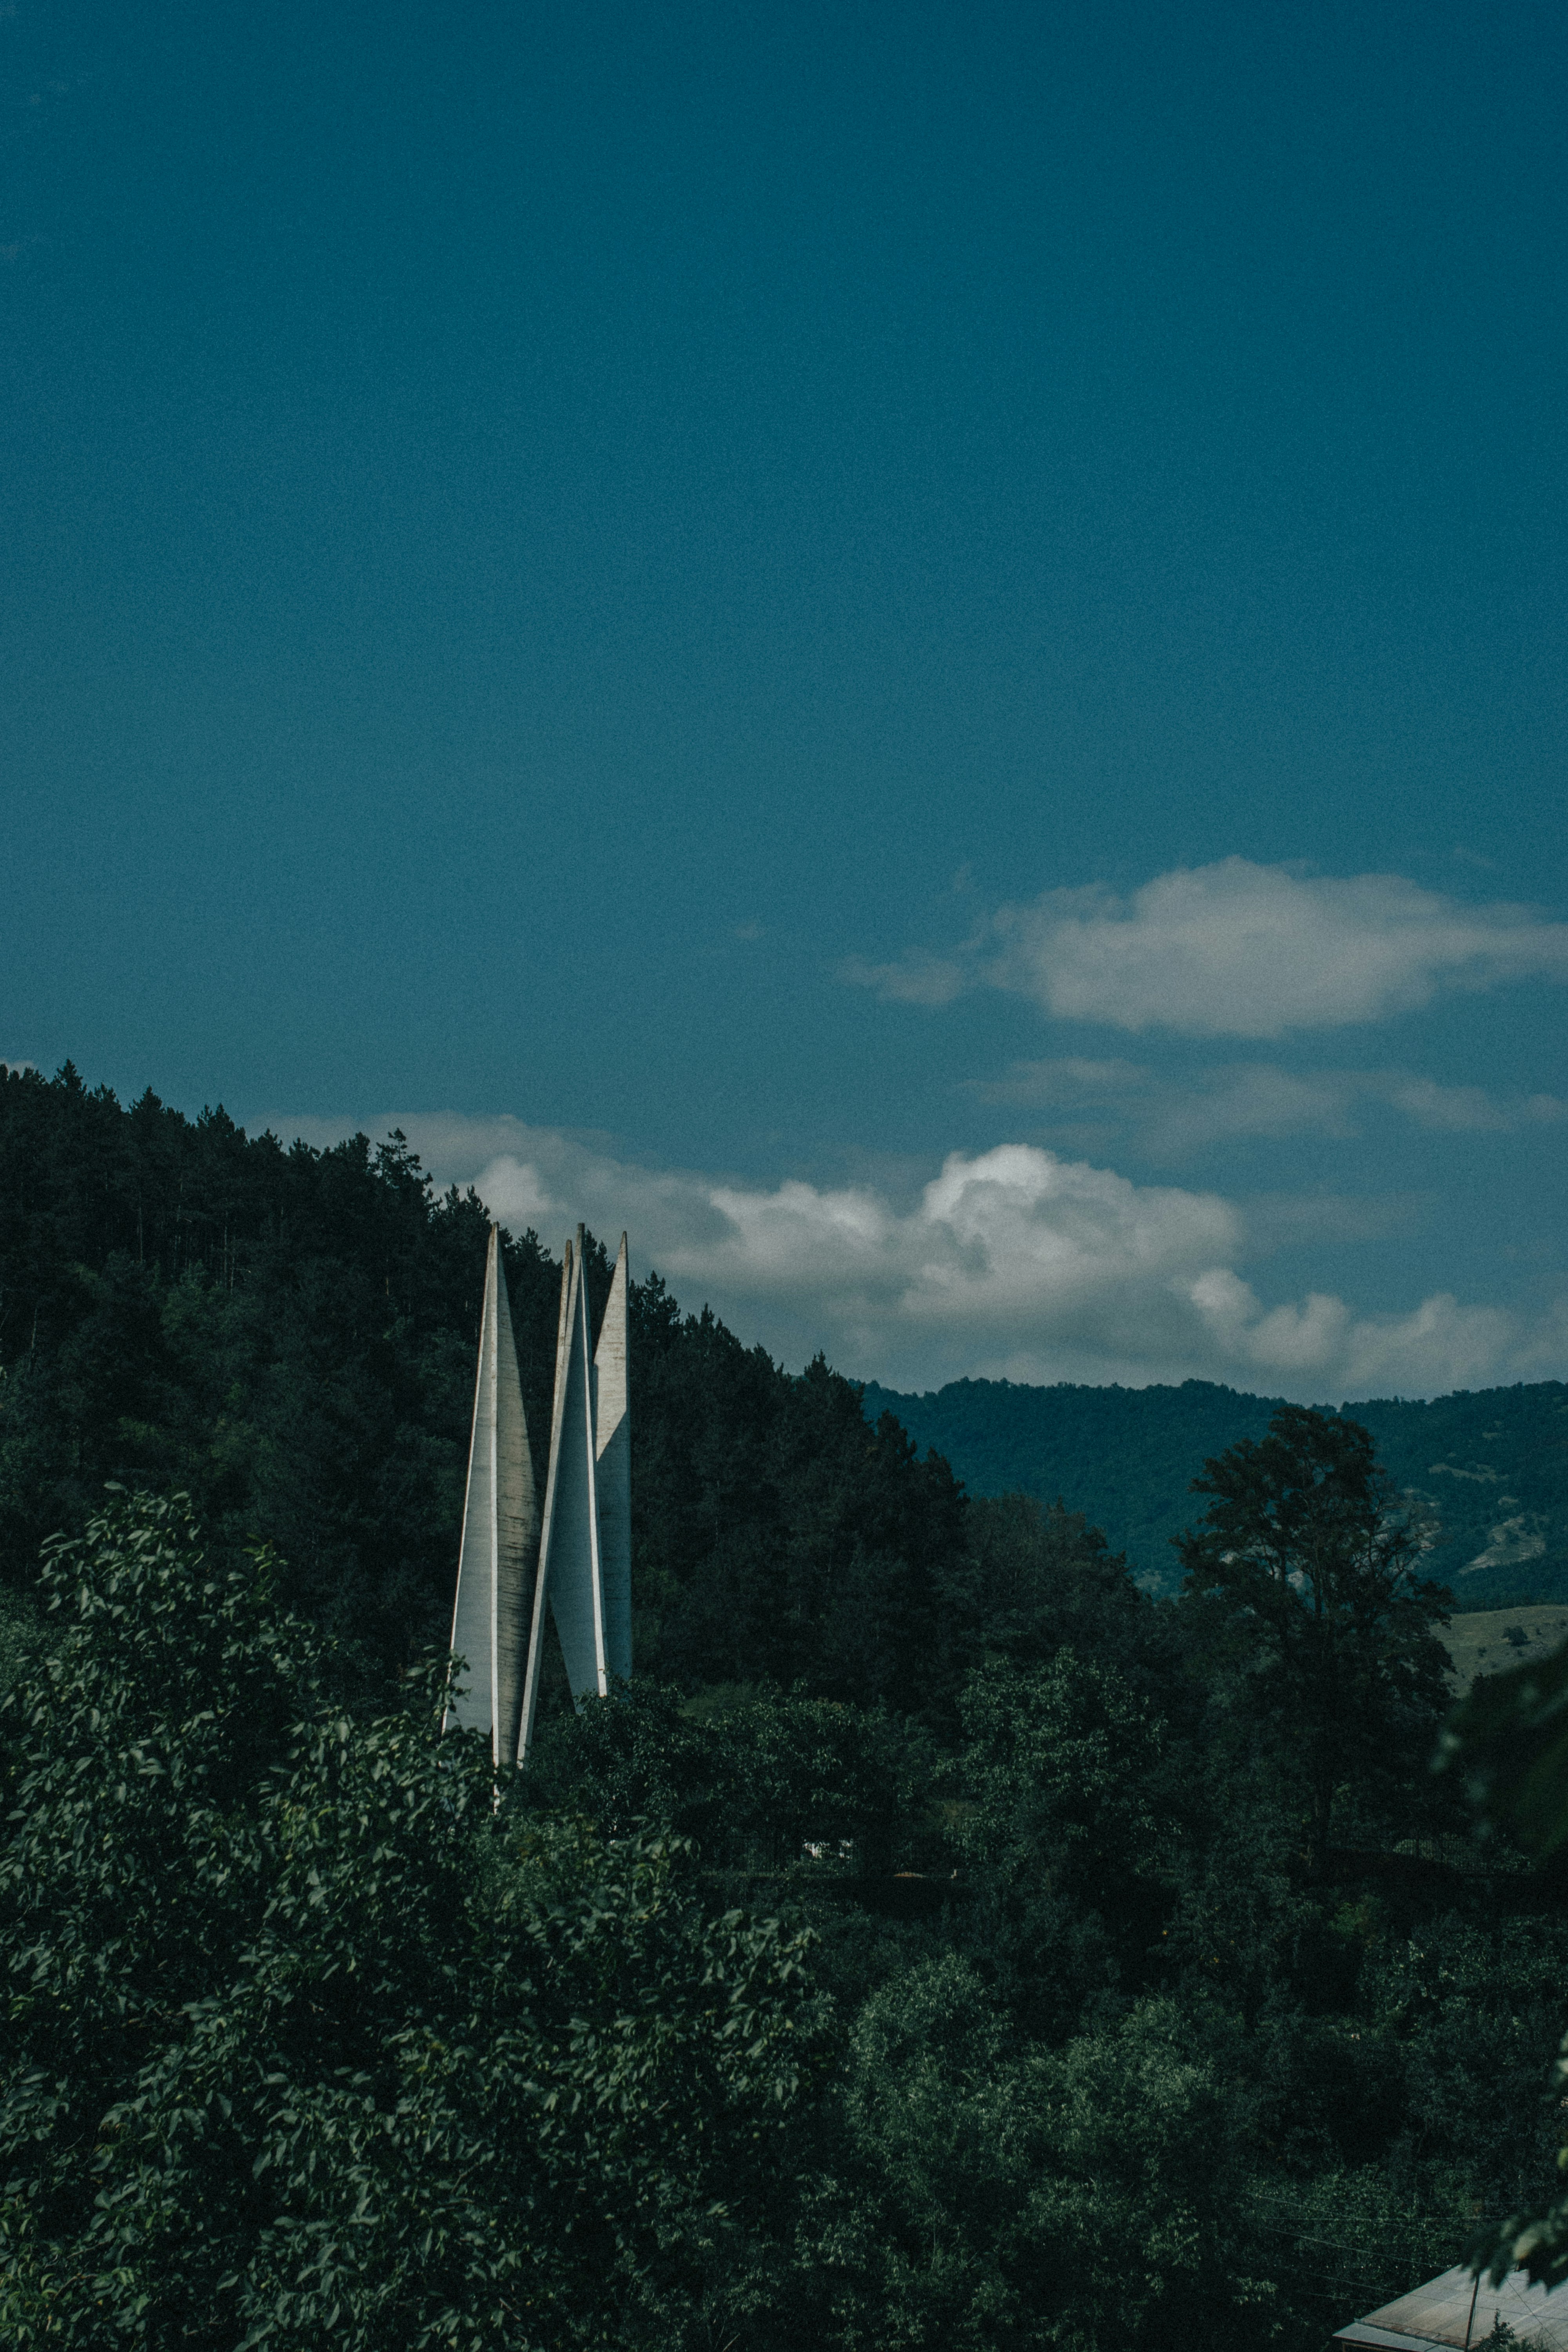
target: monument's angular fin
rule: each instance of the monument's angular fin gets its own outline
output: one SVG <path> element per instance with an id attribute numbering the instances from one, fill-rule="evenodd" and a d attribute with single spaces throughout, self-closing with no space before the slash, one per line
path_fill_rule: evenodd
<path id="1" fill-rule="evenodd" d="M 534 1587 L 517 1759 L 520 1768 L 525 1761 L 532 1742 L 542 1658 L 546 1594 L 549 1579 L 551 1538 L 557 1486 L 565 1370 L 568 1359 L 569 1312 L 574 1297 L 574 1251 L 568 1242 L 563 1255 L 559 1307 L 551 1437 L 538 1567 Z"/>
<path id="2" fill-rule="evenodd" d="M 492 1225 L 489 1234 L 468 1479 L 451 1648 L 467 1660 L 466 1684 L 449 1701 L 445 1723 L 489 1731 L 495 1761 L 510 1760 L 517 1750 L 531 1592 L 539 1538 L 539 1520 L 531 1459 L 498 1232 Z"/>
<path id="3" fill-rule="evenodd" d="M 546 1601 L 556 1625 L 574 1700 L 608 1694 L 613 1681 L 631 1672 L 630 1547 L 630 1436 L 628 1385 L 628 1261 L 624 1233 L 596 1350 L 592 1349 L 585 1276 L 584 1227 L 563 1255 L 551 1445 L 517 1755 L 524 1763 L 532 1741 L 542 1657 Z"/>
<path id="4" fill-rule="evenodd" d="M 583 1227 L 579 1225 L 572 1258 L 572 1283 L 566 1319 L 566 1360 L 559 1377 L 555 1416 L 559 1440 L 552 1447 L 550 1489 L 547 1496 L 548 1594 L 574 1698 L 604 1694 L 607 1686 L 593 1406 L 593 1384 Z"/>
<path id="5" fill-rule="evenodd" d="M 574 1700 L 605 1693 L 608 1687 L 599 1538 L 592 1360 L 584 1264 L 584 1230 L 564 1252 L 550 1460 L 519 1751 L 521 1763 L 531 1741 L 543 1639 L 543 1605 L 549 1600 Z"/>
<path id="6" fill-rule="evenodd" d="M 628 1272 L 626 1234 L 623 1234 L 594 1360 L 594 1392 L 599 1542 L 607 1669 L 611 1678 L 629 1679 L 631 1669 L 630 1426 L 628 1403 Z"/>

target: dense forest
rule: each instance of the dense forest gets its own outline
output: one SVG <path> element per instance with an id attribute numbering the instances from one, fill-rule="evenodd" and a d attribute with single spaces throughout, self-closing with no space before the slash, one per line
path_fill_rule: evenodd
<path id="1" fill-rule="evenodd" d="M 13 1073 L 0 1084 L 0 1571 L 10 1591 L 27 1590 L 46 1535 L 80 1530 L 109 1484 L 188 1493 L 209 1538 L 222 1547 L 267 1542 L 286 1564 L 289 1600 L 329 1633 L 369 1681 L 447 1638 L 489 1221 L 475 1195 L 438 1197 L 399 1137 L 320 1151 L 242 1134 L 220 1109 L 190 1122 L 147 1094 L 127 1111 L 67 1067 L 54 1081 Z M 633 1290 L 635 1638 L 639 1665 L 686 1688 L 757 1675 L 866 1703 L 951 1707 L 959 1659 L 939 1660 L 938 1586 L 962 1550 L 963 1498 L 943 1464 L 920 1461 L 891 1420 L 868 1433 L 857 1389 L 818 1363 L 791 1378 L 705 1313 L 684 1318 L 656 1276 Z M 506 1240 L 504 1265 L 535 1452 L 548 1439 L 560 1265 L 532 1233 Z M 591 1307 L 601 1312 L 611 1272 L 602 1244 L 589 1244 Z"/>
<path id="2" fill-rule="evenodd" d="M 0 2336 L 19 2346 L 557 2347 L 1248 2347 L 1314 2352 L 1332 2327 L 1499 2235 L 1550 2195 L 1561 2118 L 1551 2063 L 1568 2009 L 1568 1916 L 1550 1822 L 1518 1811 L 1484 1741 L 1434 1772 L 1446 1712 L 1444 1607 L 1420 1525 L 1356 1421 L 1282 1406 L 1186 1461 L 1176 1592 L 1151 1596 L 1083 1514 L 1022 1493 L 975 1494 L 821 1360 L 793 1375 L 649 1278 L 633 1295 L 635 1681 L 575 1715 L 558 1685 L 530 1769 L 497 1789 L 477 1740 L 437 1737 L 487 1226 L 476 1199 L 436 1192 L 399 1137 L 319 1151 L 88 1088 L 70 1066 L 0 1083 L 0 1560 L 6 1590 L 0 1919 L 7 1997 L 0 2088 Z M 547 1427 L 559 1266 L 531 1233 L 505 1238 L 507 1275 L 535 1452 Z M 1481 1688 L 1497 1755 L 1515 1754 L 1502 1698 Z M 610 1271 L 598 1242 L 588 1255 L 595 1313 Z"/>
<path id="3" fill-rule="evenodd" d="M 942 1452 L 972 1494 L 1026 1491 L 1047 1502 L 1063 1496 L 1100 1527 L 1148 1590 L 1175 1591 L 1181 1577 L 1172 1547 L 1191 1515 L 1187 1490 L 1193 1465 L 1244 1439 L 1259 1437 L 1281 1402 L 1200 1381 L 1138 1390 L 964 1380 L 917 1395 L 866 1385 L 867 1412 L 891 1411 L 918 1442 Z M 1373 1432 L 1384 1466 L 1421 1523 L 1429 1572 L 1447 1582 L 1460 1611 L 1568 1600 L 1568 1384 L 1548 1381 L 1420 1400 L 1383 1399 L 1347 1402 L 1340 1409 Z"/>

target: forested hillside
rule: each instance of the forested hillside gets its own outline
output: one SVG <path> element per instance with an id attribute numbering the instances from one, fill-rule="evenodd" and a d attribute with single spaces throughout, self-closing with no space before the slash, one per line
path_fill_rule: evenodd
<path id="1" fill-rule="evenodd" d="M 373 1678 L 448 1636 L 488 1222 L 474 1195 L 438 1197 L 402 1140 L 355 1138 L 326 1152 L 241 1133 L 219 1108 L 190 1121 L 149 1093 L 128 1110 L 67 1067 L 53 1080 L 12 1072 L 0 1084 L 0 1576 L 14 1591 L 29 1586 L 45 1535 L 80 1529 L 109 1483 L 185 1491 L 219 1544 L 269 1543 L 287 1565 L 288 1594 Z M 963 1505 L 945 1465 L 921 1462 L 893 1423 L 868 1431 L 856 1388 L 818 1363 L 791 1377 L 706 1314 L 684 1317 L 655 1275 L 633 1291 L 635 1635 L 639 1664 L 687 1685 L 766 1675 L 868 1701 L 887 1695 L 918 1709 L 949 1704 L 958 1665 L 944 1648 Z M 533 1233 L 506 1238 L 506 1272 L 538 1472 L 548 1438 L 559 1285 L 559 1262 Z M 601 1312 L 611 1270 L 602 1244 L 590 1240 L 587 1263 L 592 1311 Z"/>
<path id="2" fill-rule="evenodd" d="M 1170 1546 L 1191 1518 L 1189 1484 L 1199 1463 L 1241 1439 L 1259 1436 L 1280 1402 L 1197 1381 L 1138 1390 L 965 1380 L 919 1395 L 867 1385 L 867 1412 L 892 1412 L 920 1444 L 940 1449 L 973 1494 L 1021 1491 L 1083 1511 L 1129 1559 L 1138 1579 L 1153 1590 L 1174 1591 L 1180 1575 Z M 1551 1381 L 1420 1401 L 1380 1400 L 1345 1403 L 1341 1410 L 1372 1430 L 1387 1470 L 1422 1518 L 1429 1572 L 1448 1583 L 1459 1609 L 1489 1609 L 1514 1600 L 1568 1600 L 1568 1385 Z"/>
<path id="3" fill-rule="evenodd" d="M 0 1519 L 7 1597 L 0 1716 L 0 2335 L 7 2344 L 197 2352 L 442 2347 L 1018 2352 L 1302 2351 L 1549 2195 L 1562 2115 L 1550 2065 L 1568 2006 L 1564 1882 L 1500 1827 L 1478 1838 L 1458 1773 L 1430 1769 L 1446 1713 L 1441 1589 L 1363 1428 L 1326 1415 L 1201 1393 L 1204 1437 L 1184 1463 L 1184 1391 L 1171 1392 L 1144 1491 L 1182 1476 L 1182 1595 L 1153 1599 L 1086 1517 L 1022 1493 L 974 1494 L 823 1362 L 790 1374 L 650 1277 L 633 1291 L 635 1680 L 574 1716 L 558 1687 L 527 1773 L 495 1781 L 479 1739 L 437 1738 L 487 1227 L 476 1200 L 434 1191 L 399 1138 L 316 1151 L 87 1088 L 70 1069 L 0 1084 Z M 535 1451 L 546 1429 L 559 1269 L 529 1234 L 507 1238 L 507 1270 Z M 609 1275 L 596 1242 L 588 1262 L 595 1313 Z"/>

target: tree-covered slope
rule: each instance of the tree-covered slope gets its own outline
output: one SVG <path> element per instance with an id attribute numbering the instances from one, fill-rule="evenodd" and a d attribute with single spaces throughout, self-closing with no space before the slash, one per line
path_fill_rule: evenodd
<path id="1" fill-rule="evenodd" d="M 893 1412 L 920 1444 L 938 1448 L 973 1494 L 1023 1491 L 1084 1513 L 1128 1559 L 1141 1580 L 1158 1589 L 1172 1589 L 1178 1578 L 1170 1544 L 1195 1516 L 1188 1484 L 1205 1460 L 1243 1438 L 1260 1438 L 1279 1402 L 1196 1381 L 1141 1390 L 965 1381 L 919 1396 L 867 1385 L 867 1413 Z M 1384 1466 L 1426 1523 L 1428 1571 L 1450 1585 L 1461 1608 L 1486 1608 L 1514 1598 L 1568 1599 L 1568 1386 L 1544 1382 L 1414 1402 L 1395 1399 L 1348 1403 L 1342 1409 L 1372 1431 Z"/>
<path id="2" fill-rule="evenodd" d="M 1431 1401 L 1376 1400 L 1347 1404 L 1343 1410 L 1368 1428 L 1391 1475 L 1436 1521 L 1438 1534 L 1429 1556 L 1433 1570 L 1450 1584 L 1462 1608 L 1479 1608 L 1516 1598 L 1568 1598 L 1568 1385 L 1553 1381 L 1449 1395 Z"/>
<path id="3" fill-rule="evenodd" d="M 489 1219 L 474 1192 L 439 1195 L 399 1136 L 374 1146 L 361 1134 L 326 1151 L 245 1133 L 218 1108 L 190 1120 L 149 1092 L 129 1109 L 68 1066 L 52 1079 L 14 1072 L 0 1077 L 0 1590 L 27 1595 L 46 1536 L 80 1531 L 110 1485 L 188 1494 L 208 1535 L 227 1552 L 264 1541 L 286 1562 L 287 1597 L 372 1685 L 449 1633 Z M 655 1273 L 632 1294 L 634 1636 L 638 1668 L 690 1687 L 747 1679 L 808 1680 L 826 1696 L 930 1711 L 949 1705 L 960 1663 L 943 1651 L 967 1558 L 964 1500 L 943 1463 L 921 1460 L 895 1423 L 867 1428 L 858 1388 L 819 1361 L 792 1375 L 710 1316 L 683 1314 Z M 544 1479 L 561 1269 L 539 1236 L 502 1236 L 536 1477 Z M 585 1258 L 592 1314 L 601 1315 L 610 1282 L 605 1249 L 589 1236 Z"/>
<path id="4" fill-rule="evenodd" d="M 1318 2351 L 1331 2329 L 1456 2258 L 1479 2221 L 1538 2206 L 1562 2131 L 1555 2075 L 1568 1959 L 1562 1878 L 1466 1837 L 1461 1776 L 1429 1769 L 1447 1698 L 1432 1591 L 1359 1429 L 1212 1387 L 1145 1391 L 964 1388 L 900 1403 L 986 1485 L 1087 1500 L 1145 1558 L 1192 1525 L 1193 1589 L 1156 1601 L 1081 1516 L 1016 1492 L 965 1494 L 945 1460 L 820 1360 L 793 1374 L 649 1277 L 633 1287 L 635 1680 L 616 1700 L 547 1709 L 529 1769 L 496 1790 L 482 1739 L 437 1737 L 488 1223 L 473 1194 L 439 1197 L 399 1138 L 316 1150 L 86 1087 L 73 1071 L 0 1082 L 0 2342 L 195 2352 L 464 2346 L 868 2349 Z M 1499 1553 L 1470 1583 L 1505 1571 L 1552 1517 L 1561 1391 L 1364 1409 L 1401 1481 L 1447 1508 L 1445 1543 Z M 502 1240 L 535 1448 L 546 1426 L 560 1266 L 529 1233 Z M 602 1312 L 609 1268 L 589 1239 L 589 1300 Z"/>

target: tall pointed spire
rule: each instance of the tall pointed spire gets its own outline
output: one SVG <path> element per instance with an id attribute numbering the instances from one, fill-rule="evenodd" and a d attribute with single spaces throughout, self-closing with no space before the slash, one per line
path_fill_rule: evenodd
<path id="1" fill-rule="evenodd" d="M 594 1360 L 594 1394 L 600 1563 L 608 1676 L 625 1680 L 631 1675 L 630 1427 L 628 1385 L 628 1257 L 626 1234 L 623 1233 Z"/>
<path id="2" fill-rule="evenodd" d="M 449 1698 L 445 1723 L 489 1731 L 494 1760 L 510 1762 L 516 1753 L 523 1696 L 522 1674 L 529 1598 L 539 1539 L 539 1520 L 531 1453 L 497 1227 L 489 1231 L 470 1450 L 451 1648 L 467 1661 L 467 1684 Z"/>
<path id="3" fill-rule="evenodd" d="M 628 1408 L 628 1272 L 626 1237 L 622 1238 L 596 1350 L 592 1350 L 584 1260 L 584 1231 L 581 1225 L 563 1255 L 552 1438 L 518 1751 L 521 1765 L 531 1746 L 542 1659 L 546 1601 L 554 1620 L 574 1700 L 605 1695 L 631 1671 L 629 1414 Z"/>
<path id="4" fill-rule="evenodd" d="M 548 1595 L 574 1698 L 603 1694 L 607 1686 L 588 1307 L 584 1259 L 584 1230 L 580 1224 L 569 1259 L 569 1297 L 566 1313 L 564 1359 L 558 1361 L 556 1401 L 544 1523 L 544 1554 L 548 1566 Z"/>

